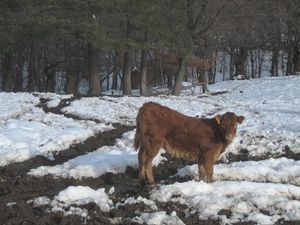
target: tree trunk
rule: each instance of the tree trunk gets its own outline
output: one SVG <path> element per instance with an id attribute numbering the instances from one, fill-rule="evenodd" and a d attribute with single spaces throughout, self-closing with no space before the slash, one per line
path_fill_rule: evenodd
<path id="1" fill-rule="evenodd" d="M 23 53 L 18 52 L 16 59 L 16 72 L 15 82 L 13 90 L 15 92 L 22 92 L 23 90 L 23 83 L 24 81 L 23 76 L 23 72 L 24 68 L 25 60 Z"/>
<path id="2" fill-rule="evenodd" d="M 2 60 L 2 64 L 1 69 L 2 67 L 2 90 L 6 92 L 9 92 L 13 90 L 14 79 L 13 74 L 13 58 L 12 54 L 8 53 L 6 53 L 3 58 Z"/>
<path id="3" fill-rule="evenodd" d="M 253 51 L 250 51 L 250 55 L 251 67 L 251 78 L 255 78 L 256 77 L 255 70 L 255 61 L 253 53 Z"/>
<path id="4" fill-rule="evenodd" d="M 140 89 L 140 93 L 142 96 L 146 96 L 148 94 L 147 91 L 147 55 L 146 50 L 142 50 L 141 61 L 141 78 Z"/>
<path id="5" fill-rule="evenodd" d="M 36 89 L 40 92 L 42 92 L 46 90 L 47 77 L 46 77 L 44 72 L 43 74 L 42 68 L 44 67 L 44 63 L 42 58 L 44 57 L 43 53 L 41 53 L 40 51 L 35 54 L 37 54 L 36 61 L 36 66 L 35 64 L 36 69 L 35 78 L 34 78 L 36 85 Z M 54 78 L 53 80 L 55 82 L 56 82 Z M 53 82 L 52 85 L 54 85 Z M 52 91 L 55 92 L 55 90 Z"/>
<path id="6" fill-rule="evenodd" d="M 211 71 L 212 73 L 212 78 L 209 83 L 215 84 L 217 69 L 217 60 L 214 60 L 213 65 L 213 69 L 209 68 L 213 71 Z M 216 50 L 216 56 L 218 56 L 218 52 Z"/>
<path id="7" fill-rule="evenodd" d="M 110 72 L 111 71 L 107 70 L 106 83 L 106 90 L 107 92 L 110 88 Z"/>
<path id="8" fill-rule="evenodd" d="M 92 96 L 96 96 L 100 95 L 101 91 L 101 82 L 97 64 L 98 64 L 98 53 L 96 48 L 90 43 L 88 45 L 88 61 L 89 87 L 89 94 Z"/>
<path id="9" fill-rule="evenodd" d="M 226 54 L 223 50 L 222 57 L 221 67 L 222 71 L 222 80 L 225 81 L 226 67 Z"/>
<path id="10" fill-rule="evenodd" d="M 293 70 L 293 58 L 292 60 L 293 54 L 293 49 L 290 47 L 288 47 L 287 54 L 288 54 L 286 66 L 286 73 L 285 71 L 286 76 L 291 75 Z"/>
<path id="11" fill-rule="evenodd" d="M 28 92 L 33 92 L 35 88 L 35 79 L 36 75 L 35 62 L 35 51 L 33 46 L 31 46 L 29 50 L 28 57 L 27 68 L 28 66 L 27 72 L 28 70 L 27 83 L 27 88 L 26 88 Z"/>
<path id="12" fill-rule="evenodd" d="M 141 76 L 140 73 L 136 67 L 134 67 L 131 73 L 131 89 L 139 89 L 140 87 L 141 80 Z"/>
<path id="13" fill-rule="evenodd" d="M 119 71 L 118 64 L 119 54 L 116 49 L 115 53 L 115 57 L 113 57 L 114 63 L 112 79 L 112 84 L 111 89 L 116 90 L 118 90 L 118 79 Z"/>
<path id="14" fill-rule="evenodd" d="M 239 48 L 235 54 L 234 60 L 235 72 L 235 76 L 242 75 L 244 75 L 246 78 L 245 62 L 247 58 L 247 50 L 244 48 Z"/>
<path id="15" fill-rule="evenodd" d="M 299 50 L 296 46 L 294 49 L 294 55 L 293 59 L 294 69 L 293 74 L 300 73 L 300 48 Z"/>
<path id="16" fill-rule="evenodd" d="M 176 75 L 175 79 L 175 83 L 173 91 L 173 95 L 178 96 L 179 96 L 182 88 L 182 82 L 185 75 L 187 71 L 186 72 L 187 66 L 187 62 L 190 55 L 191 54 L 187 54 L 187 55 L 180 59 L 180 63 L 178 73 Z"/>
<path id="17" fill-rule="evenodd" d="M 230 66 L 229 70 L 230 76 L 230 80 L 233 80 L 234 76 L 234 57 L 231 53 L 230 56 Z"/>
<path id="18" fill-rule="evenodd" d="M 78 87 L 79 81 L 78 77 L 79 78 L 76 72 L 71 70 L 67 70 L 66 73 L 66 84 L 65 89 L 67 94 L 75 94 L 75 96 L 78 92 Z"/>
<path id="19" fill-rule="evenodd" d="M 202 73 L 200 73 L 200 77 L 199 75 L 201 81 L 199 82 L 202 83 L 202 93 L 205 93 L 209 91 L 208 87 L 207 83 L 208 85 L 208 73 L 206 71 L 202 71 Z"/>
<path id="20" fill-rule="evenodd" d="M 46 78 L 46 90 L 47 92 L 51 92 L 55 93 L 56 81 L 56 72 L 54 71 L 49 70 L 45 72 Z"/>
<path id="21" fill-rule="evenodd" d="M 271 68 L 271 75 L 272 77 L 277 76 L 278 76 L 278 51 L 277 49 L 273 49 Z"/>
<path id="22" fill-rule="evenodd" d="M 212 84 L 215 84 L 216 82 L 216 75 L 217 69 L 215 65 L 215 69 L 214 67 L 213 71 Z"/>
<path id="23" fill-rule="evenodd" d="M 264 52 L 261 53 L 261 51 L 259 48 L 258 53 L 258 77 L 261 78 L 262 71 L 262 67 L 264 59 Z"/>
<path id="24" fill-rule="evenodd" d="M 131 95 L 131 73 L 133 61 L 133 54 L 132 50 L 128 50 L 124 55 L 124 59 L 123 76 L 123 94 L 126 95 Z"/>
<path id="25" fill-rule="evenodd" d="M 113 90 L 118 90 L 118 70 L 115 64 L 113 71 L 113 74 L 112 87 Z"/>

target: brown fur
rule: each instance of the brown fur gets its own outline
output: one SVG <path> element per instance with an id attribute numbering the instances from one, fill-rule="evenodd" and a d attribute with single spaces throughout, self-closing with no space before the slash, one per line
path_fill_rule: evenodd
<path id="1" fill-rule="evenodd" d="M 237 124 L 243 122 L 244 117 L 237 116 L 233 113 L 228 112 L 210 119 L 201 119 L 187 116 L 169 108 L 152 102 L 144 104 L 140 109 L 136 121 L 137 126 L 136 129 L 134 144 L 135 149 L 139 149 L 138 157 L 139 161 L 139 176 L 142 183 L 147 182 L 152 185 L 154 181 L 152 170 L 152 161 L 162 147 L 170 154 L 176 157 L 180 157 L 188 159 L 196 160 L 198 164 L 199 180 L 207 178 L 207 182 L 212 182 L 213 169 L 213 165 L 220 155 L 232 141 L 236 133 Z"/>

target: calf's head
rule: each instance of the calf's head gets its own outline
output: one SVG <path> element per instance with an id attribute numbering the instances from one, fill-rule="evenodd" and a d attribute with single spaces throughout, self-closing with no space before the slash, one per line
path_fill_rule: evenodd
<path id="1" fill-rule="evenodd" d="M 226 112 L 225 114 L 216 116 L 215 119 L 218 125 L 220 131 L 222 135 L 225 139 L 227 141 L 232 141 L 236 135 L 237 125 L 242 123 L 244 121 L 244 117 L 242 116 L 238 116 L 235 114 L 231 112 Z"/>

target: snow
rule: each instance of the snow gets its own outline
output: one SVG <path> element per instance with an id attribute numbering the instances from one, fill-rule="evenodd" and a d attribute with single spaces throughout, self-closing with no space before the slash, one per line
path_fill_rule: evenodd
<path id="1" fill-rule="evenodd" d="M 0 124 L 0 167 L 15 162 L 21 162 L 37 155 L 42 155 L 51 159 L 53 158 L 53 153 L 55 153 L 68 148 L 73 144 L 79 143 L 98 132 L 102 132 L 114 128 L 110 125 L 102 124 L 98 124 L 93 121 L 76 120 L 51 113 L 46 113 L 40 108 L 34 106 L 40 102 L 32 95 L 27 94 L 27 95 L 20 94 L 20 99 L 17 94 L 5 94 L 6 101 L 0 101 L 0 104 L 4 104 L 0 108 L 5 111 L 1 117 Z M 23 107 L 19 107 L 19 105 L 23 105 Z"/>
<path id="2" fill-rule="evenodd" d="M 56 107 L 62 99 L 67 99 L 73 97 L 68 95 L 64 96 L 48 93 L 35 93 L 34 95 L 26 93 L 0 93 L 0 167 L 15 162 L 21 162 L 37 155 L 41 155 L 51 158 L 57 152 L 69 148 L 71 144 L 79 143 L 98 133 L 112 128 L 112 122 L 135 126 L 135 119 L 139 108 L 146 102 L 153 101 L 169 107 L 187 115 L 211 117 L 228 111 L 232 111 L 246 118 L 243 124 L 238 127 L 237 136 L 222 156 L 223 162 L 228 162 L 226 153 L 239 154 L 241 149 L 246 149 L 252 157 L 268 156 L 267 160 L 239 162 L 215 165 L 214 178 L 215 182 L 209 184 L 202 182 L 190 181 L 153 187 L 149 198 L 127 196 L 114 204 L 108 197 L 113 194 L 114 188 L 106 194 L 103 189 L 96 190 L 89 187 L 69 187 L 54 196 L 41 196 L 27 203 L 48 206 L 53 211 L 63 211 L 66 215 L 74 213 L 84 217 L 88 217 L 88 211 L 79 207 L 92 201 L 104 211 L 123 205 L 144 202 L 152 211 L 138 215 L 133 221 L 149 224 L 183 224 L 175 212 L 170 215 L 166 212 L 160 211 L 158 202 L 172 201 L 187 205 L 186 214 L 195 214 L 201 219 L 220 219 L 223 224 L 252 221 L 259 224 L 274 224 L 278 219 L 293 220 L 300 220 L 300 165 L 298 161 L 281 157 L 287 145 L 293 153 L 300 153 L 300 77 L 292 76 L 290 77 L 268 78 L 222 82 L 208 86 L 212 93 L 200 94 L 200 89 L 182 91 L 182 96 L 130 97 L 103 97 L 83 98 L 72 101 L 70 105 L 62 109 L 63 112 L 79 116 L 83 120 L 75 120 L 64 116 L 45 112 L 37 106 L 41 103 L 38 97 L 49 98 L 48 107 Z M 133 148 L 134 130 L 126 133 L 111 146 L 104 146 L 91 152 L 69 160 L 60 165 L 44 166 L 30 170 L 29 175 L 40 176 L 51 174 L 56 177 L 69 177 L 80 179 L 87 177 L 98 177 L 106 173 L 123 173 L 127 166 L 138 167 L 137 153 Z M 178 170 L 178 176 L 191 176 L 197 179 L 197 165 L 191 165 Z M 163 162 L 164 158 L 160 153 L 155 160 L 155 166 Z M 226 216 L 219 212 L 224 209 L 233 212 L 231 216 Z M 224 94 L 214 94 L 222 91 Z"/>
<path id="3" fill-rule="evenodd" d="M 294 199 L 299 199 L 300 195 L 300 187 L 290 185 L 266 183 L 257 183 L 246 181 L 239 182 L 235 181 L 219 181 L 209 184 L 203 182 L 191 181 L 183 183 L 177 183 L 169 185 L 162 185 L 157 190 L 153 190 L 150 197 L 153 200 L 164 202 L 171 201 L 189 205 L 193 209 L 192 213 L 197 213 L 201 219 L 213 218 L 216 219 L 221 219 L 223 224 L 229 223 L 230 224 L 240 221 L 250 221 L 252 220 L 260 224 L 274 224 L 281 216 L 287 220 L 300 220 L 300 201 Z M 232 215 L 229 219 L 224 216 L 219 216 L 217 213 L 224 209 L 232 211 Z M 271 215 L 265 215 L 260 211 L 261 209 L 266 210 Z"/>
<path id="4" fill-rule="evenodd" d="M 10 202 L 5 205 L 8 207 L 13 207 L 17 205 L 17 203 L 15 202 Z"/>
<path id="5" fill-rule="evenodd" d="M 38 197 L 34 199 L 30 200 L 27 201 L 27 204 L 32 204 L 36 207 L 41 206 L 50 205 L 51 203 L 50 197 L 49 199 L 47 196 L 40 196 L 42 197 Z"/>
<path id="6" fill-rule="evenodd" d="M 170 225 L 174 224 L 179 225 L 184 225 L 184 224 L 176 215 L 167 215 L 165 211 L 158 211 L 160 212 L 148 213 L 144 213 L 138 218 L 136 218 L 132 221 L 140 223 L 145 223 L 149 225 L 158 225 L 162 224 L 166 225 Z"/>
<path id="7" fill-rule="evenodd" d="M 98 177 L 106 173 L 124 173 L 127 167 L 127 166 L 138 167 L 138 162 L 137 151 L 133 150 L 132 142 L 133 136 L 135 131 L 131 131 L 124 134 L 122 138 L 117 140 L 115 146 L 104 146 L 93 152 L 77 157 L 66 162 L 61 165 L 52 166 L 42 166 L 32 170 L 27 174 L 37 176 L 43 176 L 47 174 L 51 174 L 56 177 L 65 177 L 63 178 L 71 177 L 79 179 L 86 177 Z M 161 151 L 153 161 L 153 165 L 156 166 L 161 162 L 166 159 L 161 156 Z"/>
<path id="8" fill-rule="evenodd" d="M 125 200 L 123 203 L 120 203 L 120 202 L 116 204 L 116 208 L 117 207 L 124 205 L 130 204 L 143 203 L 151 208 L 152 210 L 157 211 L 158 209 L 156 205 L 155 201 L 150 200 L 142 197 L 140 196 L 136 198 L 132 197 L 130 197 L 126 199 Z"/>
<path id="9" fill-rule="evenodd" d="M 259 182 L 286 183 L 288 183 L 300 186 L 300 161 L 289 159 L 283 157 L 276 159 L 272 158 L 265 160 L 258 161 L 236 162 L 229 164 L 219 164 L 214 166 L 214 179 L 219 181 L 222 180 L 238 180 L 243 181 L 243 180 Z M 198 179 L 198 165 L 192 165 L 179 169 L 177 175 L 182 177 L 187 176 L 191 176 Z"/>
<path id="10" fill-rule="evenodd" d="M 39 98 L 35 97 L 32 95 L 28 93 L 0 93 L 0 121 L 2 121 L 11 118 L 16 118 L 26 112 L 31 110 L 32 108 L 40 103 Z"/>
<path id="11" fill-rule="evenodd" d="M 46 196 L 38 197 L 27 201 L 27 204 L 32 204 L 36 207 L 41 206 L 51 206 L 51 211 L 62 211 L 66 215 L 72 214 L 76 214 L 85 217 L 89 216 L 86 209 L 82 209 L 75 206 L 85 205 L 90 203 L 94 203 L 99 206 L 102 211 L 107 212 L 109 211 L 112 205 L 112 201 L 108 198 L 110 197 L 105 193 L 105 188 L 100 188 L 96 190 L 86 186 L 70 186 L 65 189 L 59 192 L 58 195 L 54 196 L 52 200 Z"/>
<path id="12" fill-rule="evenodd" d="M 91 202 L 93 202 L 99 206 L 101 210 L 105 212 L 109 211 L 112 202 L 106 194 L 104 188 L 101 188 L 97 190 L 95 190 L 89 187 L 83 186 L 70 186 L 64 190 L 59 193 L 54 199 L 51 204 L 53 205 L 57 205 L 60 207 L 64 207 L 72 205 L 85 205 Z"/>
<path id="13" fill-rule="evenodd" d="M 102 122 L 106 122 L 114 123 L 119 122 L 125 124 L 135 124 L 135 119 L 139 108 L 146 102 L 152 101 L 157 102 L 191 116 L 194 116 L 203 114 L 210 113 L 215 109 L 215 105 L 207 105 L 206 102 L 199 101 L 199 98 L 195 97 L 177 97 L 173 96 L 167 97 L 163 96 L 159 97 L 123 97 L 117 98 L 105 96 L 100 98 L 95 97 L 91 98 L 84 98 L 77 100 L 73 101 L 69 106 L 64 108 L 63 111 L 66 113 L 75 115 L 83 118 L 90 119 L 96 119 Z"/>
<path id="14" fill-rule="evenodd" d="M 6 123 L 0 125 L 0 145 L 1 151 L 0 166 L 3 166 L 13 162 L 22 162 L 36 155 L 43 155 L 52 158 L 52 152 L 58 152 L 56 151 L 67 149 L 71 144 L 78 143 L 93 135 L 96 132 L 73 121 L 73 127 L 70 127 L 70 124 L 58 124 L 50 126 L 44 123 L 32 121 L 23 121 L 11 119 L 6 121 Z M 108 129 L 104 126 L 97 126 L 97 131 Z"/>

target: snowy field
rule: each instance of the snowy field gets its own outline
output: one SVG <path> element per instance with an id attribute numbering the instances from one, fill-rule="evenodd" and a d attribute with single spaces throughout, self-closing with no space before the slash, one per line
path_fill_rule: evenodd
<path id="1" fill-rule="evenodd" d="M 132 221 L 137 223 L 158 224 L 184 224 L 175 211 L 169 214 L 165 211 L 157 211 L 157 202 L 174 202 L 186 205 L 185 216 L 196 215 L 201 219 L 213 219 L 220 220 L 222 224 L 249 221 L 253 221 L 259 224 L 273 224 L 280 219 L 296 221 L 300 219 L 300 161 L 283 157 L 286 146 L 295 154 L 300 153 L 300 77 L 283 77 L 236 81 L 228 81 L 209 86 L 211 94 L 202 95 L 198 89 L 193 95 L 190 89 L 185 90 L 180 97 L 168 96 L 146 97 L 101 97 L 83 98 L 72 101 L 70 105 L 62 109 L 62 114 L 45 113 L 39 106 L 41 98 L 49 99 L 48 107 L 56 107 L 62 99 L 72 97 L 46 93 L 24 94 L 0 93 L 0 167 L 16 162 L 21 162 L 37 155 L 41 155 L 52 159 L 55 154 L 98 133 L 113 129 L 113 122 L 134 126 L 138 109 L 147 101 L 157 102 L 190 116 L 210 117 L 229 111 L 245 116 L 245 121 L 238 129 L 236 138 L 221 157 L 223 163 L 215 165 L 214 182 L 210 184 L 194 181 L 197 177 L 197 166 L 193 165 L 179 168 L 176 177 L 191 177 L 191 181 L 169 184 L 158 184 L 151 189 L 149 198 L 133 198 L 129 196 L 115 203 L 110 199 L 114 192 L 113 186 L 108 192 L 102 188 L 96 189 L 86 186 L 71 186 L 53 196 L 42 196 L 28 200 L 28 204 L 47 207 L 51 211 L 62 211 L 67 215 L 76 213 L 88 219 L 88 211 L 80 206 L 92 202 L 98 205 L 102 211 L 107 212 L 122 205 L 142 202 L 150 207 L 152 211 L 138 214 Z M 134 130 L 126 133 L 111 146 L 104 146 L 91 152 L 54 166 L 43 166 L 29 170 L 28 175 L 38 177 L 50 174 L 57 178 L 71 178 L 80 179 L 88 177 L 96 178 L 107 173 L 124 173 L 127 166 L 138 168 L 137 152 L 133 148 Z M 239 155 L 241 150 L 246 149 L 250 156 L 267 159 L 256 161 L 231 162 L 228 153 Z M 155 158 L 155 166 L 165 163 L 166 158 L 161 154 Z M 65 117 L 63 113 L 77 116 L 80 120 Z M 232 214 L 228 216 L 218 212 L 228 209 Z M 225 91 L 223 94 L 212 94 Z"/>

